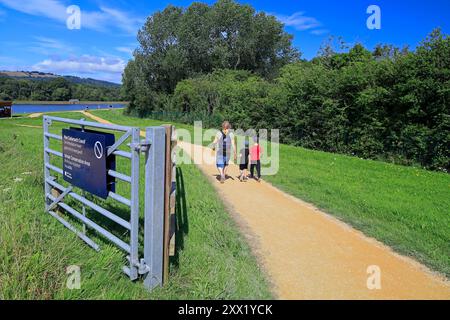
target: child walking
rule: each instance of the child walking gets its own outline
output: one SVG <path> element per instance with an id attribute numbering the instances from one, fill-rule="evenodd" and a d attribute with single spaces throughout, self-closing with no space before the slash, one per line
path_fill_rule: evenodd
<path id="1" fill-rule="evenodd" d="M 240 175 L 239 180 L 242 182 L 247 182 L 248 180 L 248 175 L 249 155 L 250 152 L 249 147 L 249 143 L 246 139 L 245 143 L 244 148 L 241 149 L 239 155 L 239 161 Z"/>
<path id="2" fill-rule="evenodd" d="M 262 148 L 259 144 L 259 139 L 258 137 L 254 137 L 254 144 L 250 149 L 250 161 L 251 165 L 250 170 L 250 176 L 251 178 L 255 178 L 258 182 L 260 182 L 261 178 L 261 161 L 260 163 L 261 156 L 263 152 Z M 257 176 L 255 177 L 254 173 L 255 167 L 257 171 Z"/>

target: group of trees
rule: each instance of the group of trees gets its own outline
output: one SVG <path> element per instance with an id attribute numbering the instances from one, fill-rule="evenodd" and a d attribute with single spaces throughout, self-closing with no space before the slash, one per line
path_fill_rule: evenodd
<path id="1" fill-rule="evenodd" d="M 123 85 L 126 100 L 130 101 L 136 109 L 152 106 L 165 99 L 165 94 L 171 94 L 180 80 L 208 73 L 218 69 L 248 70 L 267 78 L 273 78 L 281 66 L 298 59 L 299 53 L 291 45 L 292 36 L 285 32 L 281 23 L 274 17 L 261 12 L 257 13 L 250 5 L 240 5 L 231 0 L 219 0 L 212 6 L 196 2 L 186 9 L 169 5 L 167 8 L 150 16 L 138 34 L 139 48 L 135 51 L 133 60 L 128 63 L 123 76 Z"/>
<path id="2" fill-rule="evenodd" d="M 71 99 L 77 99 L 87 101 L 117 101 L 121 100 L 120 86 L 99 86 L 73 83 L 61 77 L 48 80 L 36 80 L 16 79 L 8 77 L 0 77 L 0 100 L 21 100 L 44 101 L 67 101 Z"/>
<path id="3" fill-rule="evenodd" d="M 239 128 L 280 128 L 282 142 L 314 149 L 355 155 L 366 158 L 387 160 L 405 164 L 417 164 L 435 170 L 450 170 L 450 38 L 436 29 L 413 51 L 380 44 L 371 52 L 358 43 L 352 47 L 325 45 L 312 61 L 299 60 L 297 51 L 292 48 L 290 36 L 284 33 L 281 23 L 269 16 L 255 12 L 250 7 L 239 5 L 230 0 L 221 0 L 212 6 L 195 3 L 185 10 L 171 6 L 149 18 L 139 34 L 140 47 L 124 73 L 124 93 L 130 103 L 128 111 L 141 116 L 156 115 L 168 116 L 175 115 L 178 121 L 204 120 L 210 125 L 218 125 L 222 119 L 228 119 Z"/>

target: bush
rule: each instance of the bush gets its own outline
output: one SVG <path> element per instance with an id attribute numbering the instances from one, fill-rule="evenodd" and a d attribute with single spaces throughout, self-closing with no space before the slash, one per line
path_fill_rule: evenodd
<path id="1" fill-rule="evenodd" d="M 180 81 L 172 94 L 155 93 L 150 90 L 141 90 L 149 101 L 140 103 L 152 106 L 143 110 L 150 110 L 155 118 L 191 123 L 195 120 L 204 120 L 204 125 L 217 127 L 224 118 L 231 121 L 235 127 L 244 129 L 255 128 L 280 129 L 282 142 L 318 150 L 349 154 L 371 159 L 382 159 L 408 165 L 418 165 L 431 169 L 446 171 L 450 170 L 450 69 L 450 38 L 436 30 L 413 52 L 393 48 L 389 46 L 380 46 L 372 53 L 360 45 L 356 45 L 347 53 L 334 53 L 328 49 L 325 54 L 309 62 L 303 61 L 289 64 L 281 68 L 279 77 L 271 82 L 251 72 L 243 70 L 217 70 L 211 73 Z M 141 111 L 137 102 L 134 110 Z M 137 94 L 134 101 L 139 101 Z"/>

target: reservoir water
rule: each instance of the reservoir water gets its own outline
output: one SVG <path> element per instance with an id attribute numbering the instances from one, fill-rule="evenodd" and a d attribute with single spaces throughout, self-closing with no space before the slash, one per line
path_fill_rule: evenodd
<path id="1" fill-rule="evenodd" d="M 12 109 L 13 115 L 17 115 L 30 113 L 61 112 L 67 111 L 88 110 L 104 109 L 115 108 L 125 108 L 125 104 L 85 104 L 82 103 L 78 104 L 13 104 Z"/>

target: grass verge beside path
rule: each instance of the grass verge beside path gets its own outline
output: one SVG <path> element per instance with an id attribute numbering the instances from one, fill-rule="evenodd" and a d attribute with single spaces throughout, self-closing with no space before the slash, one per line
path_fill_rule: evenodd
<path id="1" fill-rule="evenodd" d="M 227 299 L 267 299 L 272 297 L 266 281 L 249 248 L 211 186 L 195 166 L 181 165 L 178 173 L 181 181 L 178 198 L 179 206 L 178 219 L 180 231 L 177 237 L 179 250 L 177 256 L 171 263 L 171 273 L 169 284 L 148 294 L 140 282 L 132 284 L 120 270 L 125 263 L 123 252 L 109 245 L 100 237 L 92 235 L 103 249 L 98 253 L 92 250 L 71 232 L 43 211 L 43 190 L 42 129 L 16 125 L 42 126 L 42 117 L 34 119 L 11 119 L 0 122 L 0 162 L 2 166 L 0 172 L 0 299 L 192 299 L 208 298 Z M 81 290 L 68 290 L 66 286 L 67 276 L 64 270 L 71 265 L 81 266 Z M 82 118 L 82 114 L 70 113 L 60 113 L 51 115 L 77 119 Z M 128 125 L 138 125 L 133 118 L 128 124 L 125 117 L 121 123 Z"/>
<path id="2" fill-rule="evenodd" d="M 378 161 L 363 160 L 358 158 L 316 151 L 280 144 L 280 169 L 277 175 L 264 177 L 268 181 L 280 189 L 294 196 L 309 202 L 355 227 L 366 234 L 390 246 L 399 253 L 412 257 L 450 278 L 450 175 L 411 167 L 400 166 Z M 94 113 L 115 123 L 127 122 L 148 125 L 164 123 L 160 121 L 133 119 L 123 116 L 121 111 L 109 110 L 108 112 L 96 111 Z M 175 124 L 179 127 L 185 128 L 193 132 L 193 127 L 182 124 Z"/>
<path id="3" fill-rule="evenodd" d="M 282 145 L 280 149 L 280 169 L 278 175 L 264 178 L 283 191 L 309 202 L 355 227 L 366 234 L 386 244 L 398 252 L 413 258 L 450 278 L 450 175 L 409 167 L 310 150 L 291 146 Z"/>

